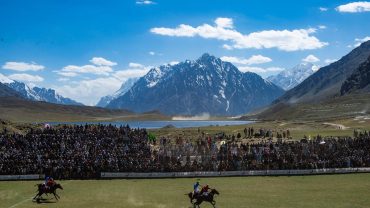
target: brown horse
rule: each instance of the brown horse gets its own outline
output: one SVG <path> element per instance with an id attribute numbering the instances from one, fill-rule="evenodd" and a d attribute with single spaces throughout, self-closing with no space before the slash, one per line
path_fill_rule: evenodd
<path id="1" fill-rule="evenodd" d="M 214 199 L 214 195 L 219 195 L 219 192 L 215 189 L 211 189 L 211 193 L 210 191 L 207 196 L 203 195 L 195 194 L 194 196 L 193 192 L 188 193 L 188 197 L 190 198 L 190 202 L 192 203 L 194 208 L 198 207 L 199 208 L 200 208 L 200 205 L 203 201 L 211 203 L 213 206 L 214 207 L 215 207 L 216 201 Z M 196 201 L 193 203 L 194 198 Z"/>
<path id="2" fill-rule="evenodd" d="M 55 184 L 47 189 L 45 186 L 45 184 L 36 184 L 36 186 L 38 186 L 37 194 L 36 195 L 33 199 L 36 199 L 38 202 L 41 196 L 41 195 L 45 194 L 49 194 L 49 193 L 54 195 L 55 199 L 58 200 L 60 199 L 60 197 L 56 192 L 57 189 L 59 189 L 63 190 L 63 187 L 59 184 L 55 183 L 57 184 Z"/>

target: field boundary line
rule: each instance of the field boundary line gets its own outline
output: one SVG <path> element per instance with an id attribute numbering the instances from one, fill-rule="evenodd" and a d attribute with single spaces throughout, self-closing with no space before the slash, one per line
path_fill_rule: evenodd
<path id="1" fill-rule="evenodd" d="M 22 204 L 27 201 L 30 200 L 32 200 L 33 197 L 32 197 L 25 199 L 7 208 L 12 208 L 16 207 L 21 204 Z"/>
<path id="2" fill-rule="evenodd" d="M 100 179 L 121 178 L 183 178 L 206 177 L 222 177 L 245 176 L 281 176 L 314 175 L 337 174 L 362 173 L 370 173 L 370 167 L 365 167 L 363 168 L 338 168 L 316 169 L 302 169 L 280 170 L 264 170 L 242 171 L 215 171 L 181 172 L 154 172 L 150 173 L 128 172 L 101 172 Z"/>

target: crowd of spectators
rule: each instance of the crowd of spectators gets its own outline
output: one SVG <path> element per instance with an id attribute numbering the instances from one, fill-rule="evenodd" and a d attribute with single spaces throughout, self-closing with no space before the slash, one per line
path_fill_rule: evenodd
<path id="1" fill-rule="evenodd" d="M 0 175 L 9 174 L 42 174 L 51 175 L 56 178 L 97 178 L 101 172 L 160 172 L 205 171 L 258 170 L 289 169 L 345 168 L 350 167 L 370 167 L 370 139 L 369 132 L 362 132 L 354 131 L 354 137 L 328 138 L 316 137 L 312 139 L 306 138 L 299 141 L 290 141 L 282 139 L 275 141 L 271 139 L 269 131 L 258 131 L 260 139 L 244 141 L 240 138 L 223 134 L 211 135 L 199 134 L 197 138 L 154 138 L 144 129 L 132 129 L 128 126 L 96 125 L 63 125 L 56 127 L 30 130 L 26 135 L 4 133 L 0 133 Z M 244 136 L 248 138 L 255 138 L 255 132 L 247 129 Z M 276 137 L 288 137 L 289 131 L 283 131 L 286 133 L 276 134 Z"/>

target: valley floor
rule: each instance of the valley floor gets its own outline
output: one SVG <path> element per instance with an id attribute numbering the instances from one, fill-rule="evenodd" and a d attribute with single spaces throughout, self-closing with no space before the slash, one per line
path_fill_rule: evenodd
<path id="1" fill-rule="evenodd" d="M 230 126 L 225 126 L 221 127 L 217 126 L 213 126 L 196 128 L 184 128 L 182 129 L 172 128 L 154 129 L 149 131 L 159 137 L 163 136 L 175 138 L 179 136 L 187 138 L 197 138 L 203 131 L 205 134 L 214 135 L 223 132 L 227 135 L 237 135 L 239 132 L 243 138 L 244 136 L 244 128 L 248 128 L 252 127 L 256 130 L 261 129 L 270 129 L 274 132 L 280 132 L 289 129 L 291 133 L 291 137 L 296 140 L 301 139 L 305 136 L 312 137 L 319 135 L 324 136 L 353 136 L 354 129 L 370 131 L 370 117 L 364 116 L 359 116 L 359 117 L 348 119 L 329 120 L 323 121 L 268 121 L 251 123 L 246 125 Z"/>

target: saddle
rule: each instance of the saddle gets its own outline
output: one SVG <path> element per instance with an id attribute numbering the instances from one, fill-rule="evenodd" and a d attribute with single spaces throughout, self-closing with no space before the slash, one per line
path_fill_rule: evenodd
<path id="1" fill-rule="evenodd" d="M 42 189 L 46 192 L 50 191 L 53 185 L 49 186 L 48 186 L 45 184 L 43 184 L 42 187 Z"/>

